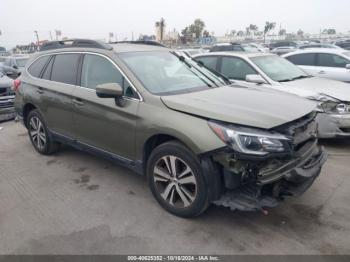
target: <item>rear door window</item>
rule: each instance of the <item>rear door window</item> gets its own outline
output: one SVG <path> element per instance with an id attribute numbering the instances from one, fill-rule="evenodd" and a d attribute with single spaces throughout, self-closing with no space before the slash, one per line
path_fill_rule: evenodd
<path id="1" fill-rule="evenodd" d="M 80 54 L 59 54 L 55 56 L 55 57 L 52 68 L 51 79 L 52 81 L 59 82 L 72 85 L 76 85 L 77 76 L 78 64 L 80 56 Z"/>
<path id="2" fill-rule="evenodd" d="M 42 71 L 47 62 L 50 57 L 51 56 L 44 56 L 39 58 L 33 63 L 32 63 L 28 70 L 29 73 L 34 77 L 35 77 L 39 78 Z"/>
<path id="3" fill-rule="evenodd" d="M 305 53 L 303 54 L 298 54 L 286 57 L 286 59 L 293 63 L 293 64 L 297 65 L 314 66 L 316 65 L 316 54 L 312 53 Z"/>
<path id="4" fill-rule="evenodd" d="M 242 59 L 233 57 L 222 57 L 221 65 L 221 69 L 220 72 L 227 77 L 231 79 L 241 80 L 245 81 L 246 77 L 246 75 L 253 74 L 257 74 L 257 73 L 247 62 Z"/>
<path id="5" fill-rule="evenodd" d="M 349 61 L 344 58 L 337 55 L 332 54 L 320 53 L 318 55 L 318 66 L 328 67 L 332 67 L 345 68 L 346 64 L 350 63 Z"/>

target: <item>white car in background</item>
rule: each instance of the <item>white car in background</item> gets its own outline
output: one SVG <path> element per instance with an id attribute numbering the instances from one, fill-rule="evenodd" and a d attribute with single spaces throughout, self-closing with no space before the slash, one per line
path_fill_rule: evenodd
<path id="1" fill-rule="evenodd" d="M 342 49 L 331 49 L 319 48 L 315 49 L 299 50 L 282 56 L 299 67 L 310 75 L 342 81 L 350 83 L 350 51 Z"/>
<path id="2" fill-rule="evenodd" d="M 254 84 L 260 87 L 273 89 L 290 93 L 307 98 L 316 102 L 321 113 L 317 115 L 319 126 L 319 137 L 323 138 L 346 137 L 350 137 L 350 84 L 338 81 L 315 77 L 308 74 L 287 60 L 276 55 L 263 53 L 225 52 L 218 52 L 195 56 L 194 59 L 207 67 L 215 70 L 230 79 L 241 84 Z"/>

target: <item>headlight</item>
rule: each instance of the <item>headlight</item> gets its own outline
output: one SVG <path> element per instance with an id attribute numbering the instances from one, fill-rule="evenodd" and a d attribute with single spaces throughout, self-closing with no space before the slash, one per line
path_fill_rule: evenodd
<path id="1" fill-rule="evenodd" d="M 271 153 L 281 153 L 286 151 L 286 142 L 290 139 L 285 136 L 277 133 L 269 132 L 251 128 L 235 127 L 227 127 L 217 123 L 210 121 L 208 123 L 210 127 L 219 138 L 224 142 L 230 145 L 235 150 L 242 153 L 246 154 L 261 155 L 265 155 Z"/>
<path id="2" fill-rule="evenodd" d="M 318 101 L 318 109 L 322 110 L 323 112 L 328 113 L 343 114 L 350 113 L 350 105 L 343 103 L 339 100 L 329 96 L 322 94 L 320 94 L 314 97 L 306 97 L 310 99 Z"/>
<path id="3" fill-rule="evenodd" d="M 343 103 L 331 102 L 325 102 L 320 105 L 324 111 L 324 112 L 329 113 L 341 114 L 345 114 L 350 113 L 350 109 L 349 105 Z"/>

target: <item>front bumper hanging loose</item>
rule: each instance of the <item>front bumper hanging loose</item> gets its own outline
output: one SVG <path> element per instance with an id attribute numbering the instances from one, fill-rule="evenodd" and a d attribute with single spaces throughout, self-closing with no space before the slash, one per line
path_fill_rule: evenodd
<path id="1" fill-rule="evenodd" d="M 290 161 L 276 170 L 272 171 L 269 173 L 265 172 L 255 184 L 248 184 L 239 188 L 227 191 L 221 198 L 213 202 L 215 204 L 221 206 L 230 207 L 231 210 L 252 211 L 264 210 L 264 208 L 277 206 L 279 201 L 283 200 L 287 196 L 298 196 L 305 192 L 310 187 L 321 172 L 321 168 L 327 158 L 327 154 L 323 147 L 312 146 L 297 158 Z M 268 193 L 266 192 L 265 188 L 269 188 Z"/>

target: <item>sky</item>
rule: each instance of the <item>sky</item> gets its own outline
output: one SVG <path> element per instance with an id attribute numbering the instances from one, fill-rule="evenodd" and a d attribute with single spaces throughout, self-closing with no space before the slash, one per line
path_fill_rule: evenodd
<path id="1" fill-rule="evenodd" d="M 62 35 L 71 38 L 83 38 L 108 39 L 108 32 L 114 32 L 120 41 L 127 38 L 131 41 L 132 33 L 135 38 L 141 34 L 155 34 L 154 23 L 163 16 L 166 23 L 166 30 L 169 31 L 175 28 L 180 31 L 199 17 L 204 21 L 209 32 L 215 32 L 215 35 L 222 35 L 231 30 L 243 30 L 250 24 L 256 24 L 261 30 L 264 26 L 266 20 L 276 22 L 277 30 L 281 26 L 289 32 L 295 32 L 301 29 L 305 32 L 316 33 L 325 28 L 334 28 L 339 32 L 350 32 L 350 0 L 137 0 L 29 0 L 0 0 L 0 6 L 0 45 L 9 48 L 17 44 L 24 44 L 36 41 L 34 30 L 38 31 L 40 40 L 46 39 L 50 41 L 50 30 L 54 39 L 54 29 L 62 30 Z"/>

